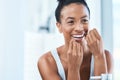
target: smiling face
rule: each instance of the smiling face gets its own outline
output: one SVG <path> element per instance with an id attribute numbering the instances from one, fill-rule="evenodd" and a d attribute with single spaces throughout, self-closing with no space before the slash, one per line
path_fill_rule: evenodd
<path id="1" fill-rule="evenodd" d="M 69 42 L 72 38 L 73 39 L 80 43 L 84 42 L 84 39 L 88 31 L 89 23 L 89 14 L 88 10 L 83 4 L 77 3 L 72 3 L 68 5 L 63 7 L 62 12 L 61 10 L 60 18 L 61 22 L 57 22 L 57 26 L 60 32 L 63 33 L 65 40 L 65 44 L 69 44 Z"/>

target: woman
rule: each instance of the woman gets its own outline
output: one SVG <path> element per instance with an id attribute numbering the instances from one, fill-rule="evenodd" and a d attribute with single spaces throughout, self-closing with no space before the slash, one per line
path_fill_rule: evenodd
<path id="1" fill-rule="evenodd" d="M 105 74 L 113 72 L 112 71 L 112 58 L 110 53 L 106 50 L 104 50 L 102 39 L 97 30 L 95 29 L 89 30 L 90 11 L 89 8 L 84 0 L 58 0 L 59 2 L 55 12 L 55 15 L 57 22 L 56 24 L 58 28 L 60 33 L 63 33 L 65 44 L 61 46 L 54 50 L 48 52 L 41 56 L 38 62 L 38 68 L 40 73 L 43 80 L 89 80 L 90 78 L 90 76 L 101 76 L 101 74 Z"/>

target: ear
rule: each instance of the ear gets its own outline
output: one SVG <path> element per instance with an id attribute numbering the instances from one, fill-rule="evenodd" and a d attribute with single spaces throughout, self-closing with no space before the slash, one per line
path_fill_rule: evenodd
<path id="1" fill-rule="evenodd" d="M 56 25 L 60 33 L 62 33 L 62 27 L 60 22 L 57 22 Z"/>

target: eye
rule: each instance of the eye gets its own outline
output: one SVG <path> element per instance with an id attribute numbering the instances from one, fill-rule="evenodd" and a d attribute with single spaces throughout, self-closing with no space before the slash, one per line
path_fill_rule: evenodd
<path id="1" fill-rule="evenodd" d="M 74 21 L 72 20 L 70 21 L 67 22 L 67 23 L 72 25 L 73 23 L 74 25 Z"/>
<path id="2" fill-rule="evenodd" d="M 84 24 L 88 23 L 90 21 L 87 19 L 83 19 L 82 22 Z"/>

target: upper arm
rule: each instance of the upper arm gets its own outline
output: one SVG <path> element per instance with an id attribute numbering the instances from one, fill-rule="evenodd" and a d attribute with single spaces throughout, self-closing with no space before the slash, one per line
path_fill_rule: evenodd
<path id="1" fill-rule="evenodd" d="M 108 73 L 112 73 L 113 71 L 113 59 L 112 55 L 109 51 L 105 50 L 106 58 L 107 65 L 107 69 Z"/>
<path id="2" fill-rule="evenodd" d="M 54 63 L 50 60 L 46 58 L 44 57 L 46 56 L 42 56 L 39 60 L 38 63 L 38 67 L 40 74 L 42 78 L 42 80 L 60 80 L 60 78 L 58 74 L 56 68 L 55 70 L 55 66 Z"/>

